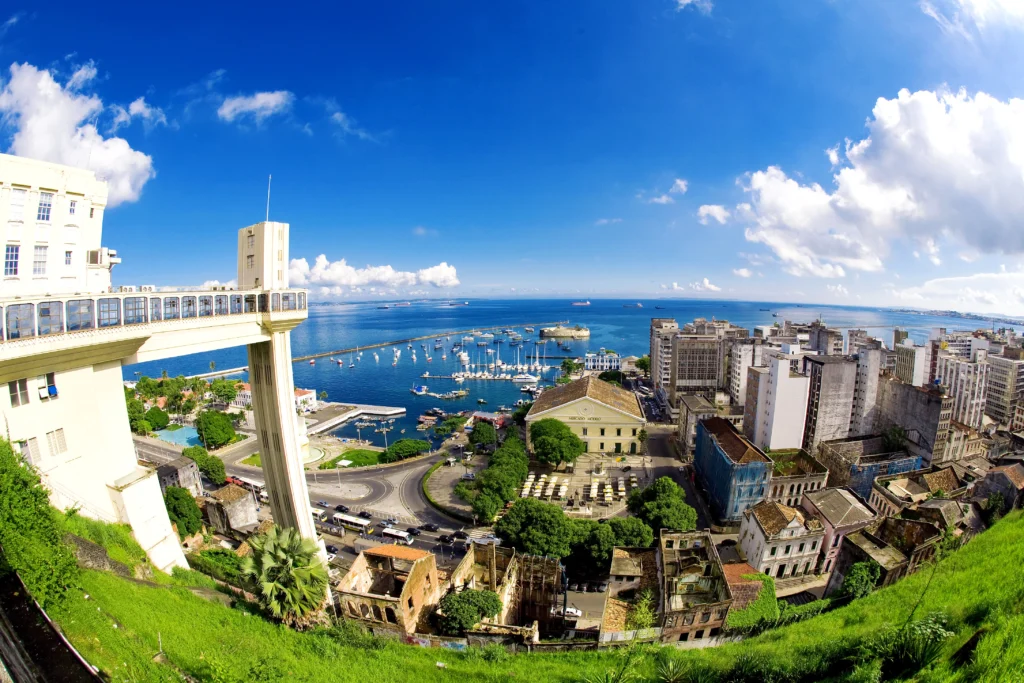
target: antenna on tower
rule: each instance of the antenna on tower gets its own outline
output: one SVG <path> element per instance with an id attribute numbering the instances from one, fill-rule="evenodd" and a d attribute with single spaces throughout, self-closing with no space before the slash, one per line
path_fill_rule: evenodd
<path id="1" fill-rule="evenodd" d="M 266 216 L 265 220 L 269 223 L 269 218 L 270 196 L 272 176 L 268 174 L 268 186 L 267 195 L 266 212 Z"/>

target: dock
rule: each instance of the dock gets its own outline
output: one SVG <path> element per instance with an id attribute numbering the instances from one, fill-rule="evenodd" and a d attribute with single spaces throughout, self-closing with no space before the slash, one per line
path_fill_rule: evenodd
<path id="1" fill-rule="evenodd" d="M 457 335 L 467 335 L 476 331 L 482 331 L 501 330 L 506 328 L 527 327 L 536 327 L 550 325 L 568 324 L 569 321 L 555 321 L 551 322 L 531 322 L 516 324 L 504 324 L 488 327 L 480 327 L 464 330 L 437 332 L 421 336 L 377 343 L 362 346 L 316 353 L 293 358 L 293 362 L 301 362 L 336 355 L 354 353 L 364 350 L 394 346 L 435 339 L 442 337 Z"/>
<path id="2" fill-rule="evenodd" d="M 322 410 L 332 411 L 330 409 L 349 408 L 339 414 L 332 415 L 307 427 L 307 434 L 311 435 L 323 433 L 339 426 L 349 421 L 366 415 L 378 417 L 397 417 L 406 413 L 406 407 L 394 407 L 363 404 L 346 404 L 331 402 Z"/>

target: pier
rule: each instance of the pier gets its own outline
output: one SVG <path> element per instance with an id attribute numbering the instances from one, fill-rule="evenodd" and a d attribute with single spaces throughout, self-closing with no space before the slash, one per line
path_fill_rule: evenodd
<path id="1" fill-rule="evenodd" d="M 318 412 L 328 414 L 325 418 L 307 427 L 307 434 L 311 435 L 325 432 L 337 427 L 353 419 L 366 415 L 390 418 L 406 414 L 406 408 L 360 404 L 352 404 L 330 403 L 327 407 Z M 332 408 L 335 412 L 339 409 L 345 409 L 339 414 L 330 415 Z"/>
<path id="2" fill-rule="evenodd" d="M 531 322 L 516 324 L 504 324 L 487 327 L 478 327 L 464 330 L 437 332 L 426 335 L 391 341 L 382 342 L 361 346 L 306 355 L 293 358 L 293 362 L 301 362 L 336 355 L 353 353 L 364 350 L 394 346 L 416 342 L 436 339 L 442 337 L 457 335 L 467 335 L 476 331 L 484 331 L 501 330 L 506 328 L 527 327 L 536 327 L 550 325 L 568 324 L 568 321 L 555 321 L 551 322 Z"/>

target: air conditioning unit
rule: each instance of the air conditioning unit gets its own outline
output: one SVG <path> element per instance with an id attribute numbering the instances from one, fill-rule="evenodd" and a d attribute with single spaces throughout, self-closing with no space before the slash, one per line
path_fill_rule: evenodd
<path id="1" fill-rule="evenodd" d="M 133 293 L 137 291 L 135 286 L 122 285 L 118 289 L 119 292 L 124 293 Z"/>
<path id="2" fill-rule="evenodd" d="M 155 292 L 157 288 L 153 285 L 141 285 L 138 289 L 139 292 Z"/>

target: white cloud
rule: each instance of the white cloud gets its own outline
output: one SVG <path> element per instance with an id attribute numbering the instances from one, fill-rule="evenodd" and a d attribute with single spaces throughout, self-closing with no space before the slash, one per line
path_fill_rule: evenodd
<path id="1" fill-rule="evenodd" d="M 671 196 L 667 194 L 663 194 L 648 199 L 646 203 L 653 204 L 657 204 L 662 205 L 673 204 L 675 200 Z"/>
<path id="2" fill-rule="evenodd" d="M 1024 99 L 1001 101 L 983 93 L 976 94 L 901 90 L 895 99 L 878 98 L 868 123 L 869 136 L 858 142 L 847 142 L 845 152 L 847 164 L 833 175 L 834 187 L 830 192 L 816 183 L 802 184 L 775 166 L 747 175 L 744 188 L 752 199 L 746 239 L 769 246 L 792 275 L 842 276 L 847 271 L 880 271 L 892 240 L 902 237 L 925 244 L 936 235 L 982 253 L 1024 252 L 1024 231 L 1019 229 L 1024 217 Z M 928 256 L 935 260 L 938 254 L 932 247 Z"/>
<path id="3" fill-rule="evenodd" d="M 924 245 L 925 252 L 927 253 L 930 261 L 937 266 L 941 265 L 940 250 L 934 239 L 929 237 L 925 240 Z"/>
<path id="4" fill-rule="evenodd" d="M 969 40 L 974 39 L 972 30 L 982 33 L 993 27 L 1024 28 L 1024 4 L 1018 0 L 934 0 L 920 0 L 919 7 L 923 13 L 935 20 L 944 33 L 960 36 Z"/>
<path id="5" fill-rule="evenodd" d="M 750 278 L 753 274 L 751 270 L 747 268 L 740 268 L 738 269 L 733 269 L 733 273 L 738 276 L 744 278 Z"/>
<path id="6" fill-rule="evenodd" d="M 78 67 L 66 84 L 67 90 L 79 90 L 90 82 L 96 77 L 98 72 L 93 61 L 90 61 L 85 64 Z"/>
<path id="7" fill-rule="evenodd" d="M 972 263 L 977 260 L 978 260 L 979 256 L 976 252 L 970 251 L 967 251 L 958 253 L 958 258 L 963 261 L 967 263 Z"/>
<path id="8" fill-rule="evenodd" d="M 459 284 L 456 268 L 444 262 L 415 272 L 397 271 L 390 265 L 355 268 L 347 263 L 345 259 L 331 262 L 322 254 L 315 258 L 314 266 L 310 267 L 306 259 L 291 259 L 289 266 L 289 277 L 291 284 L 298 286 L 309 285 L 321 285 L 331 287 L 361 287 L 371 285 L 390 287 L 409 287 L 419 284 L 432 285 L 436 287 L 453 287 Z"/>
<path id="9" fill-rule="evenodd" d="M 677 178 L 668 192 L 675 194 L 686 194 L 688 187 L 688 183 L 685 179 L 681 179 Z"/>
<path id="10" fill-rule="evenodd" d="M 704 14 L 708 14 L 712 11 L 713 4 L 712 0 L 676 0 L 676 11 L 682 11 L 688 7 L 692 7 Z"/>
<path id="11" fill-rule="evenodd" d="M 92 170 L 108 183 L 108 206 L 112 207 L 124 202 L 138 200 L 145 183 L 155 175 L 151 157 L 133 149 L 124 139 L 117 137 L 103 137 L 92 122 L 103 110 L 103 104 L 99 97 L 75 92 L 57 82 L 49 71 L 41 70 L 30 64 L 15 64 L 10 67 L 10 78 L 0 91 L 0 114 L 5 122 L 15 130 L 9 151 L 13 154 Z"/>
<path id="12" fill-rule="evenodd" d="M 730 218 L 730 211 L 721 205 L 701 205 L 698 210 L 699 222 L 704 225 L 708 225 L 709 219 L 715 219 L 719 224 L 723 224 Z"/>
<path id="13" fill-rule="evenodd" d="M 226 98 L 217 110 L 218 118 L 228 122 L 232 122 L 239 118 L 251 116 L 258 124 L 270 116 L 288 111 L 294 100 L 294 95 L 288 91 L 281 90 L 269 92 L 259 92 L 246 96 L 240 95 Z"/>
<path id="14" fill-rule="evenodd" d="M 827 284 L 826 287 L 828 291 L 840 296 L 849 296 L 849 292 L 845 286 L 841 284 Z"/>
<path id="15" fill-rule="evenodd" d="M 914 307 L 929 309 L 953 309 L 970 312 L 1003 314 L 1019 316 L 1024 315 L 1024 272 L 1018 271 L 979 273 L 972 275 L 938 278 L 927 281 L 919 286 L 889 290 L 889 296 Z"/>
<path id="16" fill-rule="evenodd" d="M 694 291 L 702 292 L 706 291 L 715 292 L 721 291 L 721 288 L 711 283 L 706 276 L 701 282 L 690 283 L 689 288 Z M 672 288 L 676 288 L 675 282 Z"/>
<path id="17" fill-rule="evenodd" d="M 618 223 L 622 222 L 622 218 L 601 218 L 595 221 L 595 226 L 600 226 Z"/>
<path id="18" fill-rule="evenodd" d="M 14 27 L 20 20 L 24 13 L 20 12 L 11 16 L 0 25 L 0 37 L 3 37 L 7 31 Z"/>
<path id="19" fill-rule="evenodd" d="M 233 279 L 223 282 L 215 279 L 204 281 L 201 286 L 201 289 L 211 289 L 217 287 L 224 287 L 233 288 L 237 286 L 237 281 Z"/>
<path id="20" fill-rule="evenodd" d="M 353 119 L 341 111 L 336 111 L 331 114 L 330 119 L 332 123 L 336 125 L 342 136 L 352 135 L 362 140 L 375 141 L 374 136 L 363 128 L 359 127 Z"/>
<path id="21" fill-rule="evenodd" d="M 840 164 L 840 159 L 838 151 L 839 146 L 838 144 L 834 146 L 825 150 L 827 158 L 828 158 L 831 165 L 834 168 Z"/>
<path id="22" fill-rule="evenodd" d="M 439 234 L 437 230 L 431 229 L 421 225 L 415 226 L 412 230 L 413 235 L 419 237 L 435 237 Z"/>
<path id="23" fill-rule="evenodd" d="M 152 106 L 146 102 L 144 97 L 140 97 L 130 103 L 127 109 L 119 105 L 115 105 L 111 108 L 115 115 L 111 128 L 111 133 L 119 128 L 130 123 L 134 117 L 142 120 L 147 129 L 160 125 L 167 125 L 168 121 L 162 109 Z"/>

